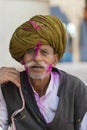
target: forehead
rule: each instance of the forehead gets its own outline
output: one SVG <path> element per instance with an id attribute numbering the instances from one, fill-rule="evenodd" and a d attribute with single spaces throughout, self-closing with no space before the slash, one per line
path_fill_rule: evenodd
<path id="1" fill-rule="evenodd" d="M 35 48 L 48 50 L 51 51 L 53 51 L 53 48 L 52 47 L 48 45 L 43 45 L 43 44 L 39 46 L 39 48 L 37 44 Z"/>

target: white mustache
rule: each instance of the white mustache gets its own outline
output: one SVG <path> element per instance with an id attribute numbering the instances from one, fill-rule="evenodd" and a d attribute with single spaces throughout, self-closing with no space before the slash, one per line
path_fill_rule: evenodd
<path id="1" fill-rule="evenodd" d="M 46 63 L 42 62 L 35 62 L 33 61 L 26 64 L 27 67 L 34 67 L 32 66 L 38 67 L 47 68 L 48 66 Z"/>

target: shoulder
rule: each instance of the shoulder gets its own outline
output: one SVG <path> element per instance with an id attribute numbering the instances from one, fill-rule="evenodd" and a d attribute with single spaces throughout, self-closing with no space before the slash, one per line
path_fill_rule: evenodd
<path id="1" fill-rule="evenodd" d="M 87 102 L 87 85 L 81 80 L 79 78 L 68 73 L 60 70 L 61 75 L 60 79 L 61 81 L 59 82 L 63 84 L 63 87 L 64 85 L 66 90 L 67 94 L 68 92 L 73 93 L 76 99 L 81 98 L 79 97 L 84 97 Z"/>
<path id="2" fill-rule="evenodd" d="M 71 92 L 71 90 L 75 92 L 76 90 L 77 92 L 77 90 L 82 92 L 82 90 L 87 91 L 87 88 L 86 83 L 85 85 L 83 81 L 82 81 L 77 77 L 62 70 L 61 70 L 54 68 L 53 71 L 55 71 L 59 73 L 60 79 L 60 86 L 58 86 L 62 89 L 64 85 L 64 89 L 65 87 L 68 92 L 70 90 Z"/>
<path id="3" fill-rule="evenodd" d="M 80 84 L 84 86 L 86 86 L 86 85 L 80 78 L 76 77 L 76 76 L 64 71 L 60 70 L 59 71 L 61 76 L 61 80 L 63 77 L 66 81 L 66 83 L 70 83 L 73 84 L 71 83 L 76 84 L 77 87 L 78 83 L 80 86 Z"/>
<path id="4" fill-rule="evenodd" d="M 55 68 L 53 68 L 54 73 L 56 71 L 60 76 L 60 82 L 64 82 L 63 83 L 65 82 L 67 84 L 76 84 L 76 87 L 79 83 L 80 84 L 84 86 L 86 86 L 83 82 L 82 80 L 81 80 L 77 77 L 69 73 L 59 69 Z"/>

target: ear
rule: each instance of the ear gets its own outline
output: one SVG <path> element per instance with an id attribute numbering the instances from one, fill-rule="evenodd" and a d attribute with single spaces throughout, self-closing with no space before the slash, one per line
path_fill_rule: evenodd
<path id="1" fill-rule="evenodd" d="M 56 65 L 58 62 L 58 54 L 54 54 L 53 65 L 53 66 L 57 66 Z"/>

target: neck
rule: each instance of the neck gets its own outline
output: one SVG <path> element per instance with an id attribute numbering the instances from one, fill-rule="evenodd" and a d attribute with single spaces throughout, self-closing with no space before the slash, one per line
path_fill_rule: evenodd
<path id="1" fill-rule="evenodd" d="M 29 81 L 31 85 L 38 94 L 40 97 L 44 95 L 46 92 L 50 79 L 50 75 L 49 74 L 46 78 L 42 79 L 34 79 L 29 77 Z"/>

